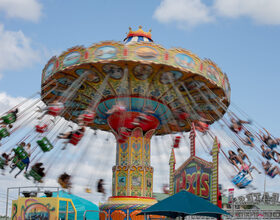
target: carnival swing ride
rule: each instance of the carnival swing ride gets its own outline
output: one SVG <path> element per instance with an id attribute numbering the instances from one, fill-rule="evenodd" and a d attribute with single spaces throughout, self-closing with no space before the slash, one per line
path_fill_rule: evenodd
<path id="1" fill-rule="evenodd" d="M 280 155 L 276 149 L 280 141 L 256 123 L 239 119 L 249 117 L 236 106 L 229 109 L 230 101 L 230 87 L 227 75 L 211 60 L 203 60 L 187 50 L 179 48 L 166 49 L 152 40 L 150 31 L 145 33 L 140 26 L 136 32 L 130 29 L 123 43 L 112 41 L 99 42 L 87 48 L 80 46 L 71 48 L 57 57 L 51 58 L 43 70 L 42 77 L 41 96 L 36 99 L 32 97 L 33 102 L 28 106 L 21 103 L 2 115 L 0 135 L 2 144 L 1 149 L 0 169 L 18 170 L 15 177 L 23 171 L 25 177 L 40 183 L 48 176 L 49 168 L 45 169 L 49 163 L 54 164 L 58 154 L 67 156 L 67 151 L 74 146 L 83 146 L 82 140 L 88 139 L 94 148 L 94 138 L 98 130 L 112 132 L 116 140 L 116 163 L 113 167 L 112 196 L 101 208 L 102 210 L 128 208 L 132 210 L 144 208 L 156 202 L 153 198 L 153 168 L 151 164 L 151 150 L 150 141 L 152 137 L 158 138 L 164 135 L 170 135 L 174 140 L 172 158 L 174 163 L 174 149 L 179 148 L 181 139 L 185 138 L 186 132 L 192 131 L 196 135 L 207 155 L 215 153 L 209 149 L 209 140 L 216 141 L 216 152 L 220 153 L 220 159 L 232 165 L 232 171 L 223 171 L 227 173 L 236 173 L 235 177 L 229 177 L 236 187 L 248 189 L 253 183 L 253 171 L 260 167 L 265 174 L 273 178 L 280 173 L 277 164 L 280 160 Z M 63 171 L 57 180 L 63 188 L 71 188 L 72 174 Z M 218 129 L 227 137 L 221 137 L 230 147 L 225 147 L 219 141 L 219 135 L 214 135 Z M 248 149 L 256 152 L 257 161 L 262 161 L 262 164 L 253 163 L 256 159 L 247 156 Z M 164 190 L 173 193 L 176 183 L 171 177 L 170 190 Z M 98 184 L 98 192 L 104 192 L 101 178 Z M 189 184 L 178 180 L 181 188 L 188 188 Z M 93 130 L 93 136 L 85 137 L 88 130 Z M 86 149 L 79 158 L 81 162 L 86 155 Z M 65 133 L 70 122 L 71 130 Z M 91 187 L 87 186 L 86 191 L 91 193 Z M 160 149 L 165 144 L 158 144 Z M 195 135 L 190 137 L 192 143 Z M 48 159 L 41 162 L 46 156 Z M 31 129 L 27 131 L 28 124 Z M 62 144 L 60 138 L 65 140 Z M 12 142 L 16 139 L 16 145 Z"/>

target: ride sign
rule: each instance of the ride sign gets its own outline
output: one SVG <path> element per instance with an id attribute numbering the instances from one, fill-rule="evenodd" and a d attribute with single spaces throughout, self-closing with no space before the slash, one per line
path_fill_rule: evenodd
<path id="1" fill-rule="evenodd" d="M 174 182 L 175 180 L 175 191 L 176 193 L 183 189 L 187 190 L 187 191 L 199 196 L 208 200 L 210 200 L 211 195 L 210 190 L 211 192 L 211 168 L 202 163 L 198 162 L 198 161 L 193 159 L 188 163 L 181 169 L 175 175 Z"/>

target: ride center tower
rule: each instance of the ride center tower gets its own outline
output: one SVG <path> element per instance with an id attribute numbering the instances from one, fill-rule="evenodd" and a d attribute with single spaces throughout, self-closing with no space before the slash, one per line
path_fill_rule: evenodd
<path id="1" fill-rule="evenodd" d="M 123 218 L 133 219 L 143 209 L 157 202 L 153 197 L 153 167 L 151 167 L 150 142 L 153 135 L 163 135 L 189 131 L 193 122 L 203 117 L 209 125 L 220 119 L 226 111 L 230 103 L 230 85 L 227 77 L 214 62 L 208 59 L 204 60 L 187 50 L 179 48 L 166 49 L 160 45 L 154 43 L 151 36 L 151 31 L 145 33 L 140 26 L 137 31 L 130 30 L 123 42 L 109 41 L 99 42 L 87 48 L 80 46 L 73 47 L 64 52 L 60 56 L 51 58 L 43 70 L 41 94 L 45 103 L 49 103 L 57 97 L 64 98 L 66 110 L 61 116 L 76 123 L 79 115 L 90 109 L 95 112 L 96 116 L 87 126 L 95 130 L 99 129 L 111 132 L 115 135 L 117 141 L 116 164 L 113 168 L 112 189 L 112 195 L 105 204 L 99 206 L 102 211 L 101 218 L 108 217 L 112 219 Z M 71 96 L 61 97 L 68 91 Z"/>

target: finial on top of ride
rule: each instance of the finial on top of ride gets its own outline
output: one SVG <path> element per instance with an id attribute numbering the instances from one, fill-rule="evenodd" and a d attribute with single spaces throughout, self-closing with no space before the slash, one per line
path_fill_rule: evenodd
<path id="1" fill-rule="evenodd" d="M 65 110 L 62 115 L 68 120 L 78 122 L 79 116 L 89 110 L 95 113 L 95 119 L 87 123 L 89 127 L 108 131 L 112 129 L 109 118 L 114 119 L 117 115 L 110 117 L 110 109 L 122 102 L 128 114 L 126 118 L 115 122 L 122 123 L 130 117 L 135 117 L 131 121 L 134 126 L 143 127 L 139 126 L 139 122 L 147 121 L 144 116 L 151 117 L 156 122 L 152 127 L 156 126 L 157 135 L 180 131 L 190 131 L 191 122 L 202 120 L 208 124 L 220 119 L 226 111 L 230 103 L 230 85 L 227 77 L 216 64 L 208 59 L 204 60 L 187 50 L 179 48 L 166 49 L 160 45 L 152 42 L 151 31 L 145 32 L 140 25 L 138 30 L 134 31 L 130 28 L 124 43 L 113 41 L 105 41 L 94 44 L 88 48 L 80 46 L 71 48 L 64 52 L 60 56 L 51 58 L 43 70 L 42 77 L 42 98 L 44 102 L 48 103 L 57 98 L 64 100 Z M 148 114 L 144 112 L 147 107 L 151 110 Z M 116 127 L 121 128 L 121 124 Z"/>
<path id="2" fill-rule="evenodd" d="M 151 35 L 151 29 L 147 32 L 143 31 L 142 26 L 139 26 L 139 29 L 136 31 L 132 31 L 131 27 L 129 27 L 129 33 L 128 33 L 126 38 L 124 40 L 125 44 L 136 42 L 153 42 Z"/>

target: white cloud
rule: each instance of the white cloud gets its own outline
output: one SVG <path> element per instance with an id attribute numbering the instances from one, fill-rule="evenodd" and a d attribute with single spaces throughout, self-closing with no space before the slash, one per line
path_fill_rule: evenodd
<path id="1" fill-rule="evenodd" d="M 160 22 L 165 23 L 175 23 L 181 28 L 186 28 L 198 25 L 212 22 L 220 17 L 236 18 L 243 17 L 247 17 L 253 20 L 258 24 L 273 25 L 280 25 L 280 1 L 278 0 L 214 0 L 212 5 L 208 5 L 204 4 L 202 0 L 162 0 L 160 4 L 156 9 L 154 13 L 154 17 Z"/>
<path id="2" fill-rule="evenodd" d="M 1 114 L 7 111 L 26 99 L 27 98 L 21 97 L 12 97 L 5 93 L 6 92 L 1 92 L 3 93 L 0 93 L 0 112 Z"/>
<path id="3" fill-rule="evenodd" d="M 261 24 L 275 25 L 279 25 L 280 23 L 280 1 L 278 0 L 245 0 L 247 1 L 241 0 L 215 0 L 214 7 L 219 15 L 227 17 L 236 18 L 241 16 L 245 16 L 248 17 Z"/>
<path id="4" fill-rule="evenodd" d="M 212 21 L 213 21 L 214 18 L 210 15 L 210 11 L 208 7 L 199 0 L 163 0 L 159 6 L 157 8 L 154 14 L 154 17 L 158 20 L 163 23 L 167 23 L 174 22 L 181 28 L 185 28 L 193 26 L 204 23 L 208 23 Z"/>
<path id="5" fill-rule="evenodd" d="M 0 11 L 4 11 L 5 14 L 10 18 L 19 18 L 34 22 L 38 21 L 42 14 L 42 5 L 37 1 L 39 0 L 1 0 L 0 3 Z"/>
<path id="6" fill-rule="evenodd" d="M 5 30 L 4 26 L 0 23 L 0 75 L 5 70 L 14 70 L 25 67 L 30 66 L 34 63 L 40 61 L 40 52 L 32 47 L 31 40 L 24 35 L 22 31 L 11 31 Z"/>

